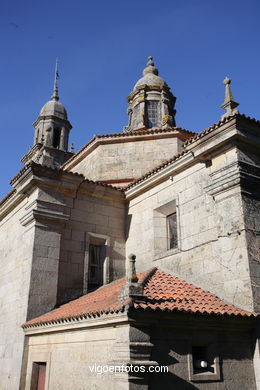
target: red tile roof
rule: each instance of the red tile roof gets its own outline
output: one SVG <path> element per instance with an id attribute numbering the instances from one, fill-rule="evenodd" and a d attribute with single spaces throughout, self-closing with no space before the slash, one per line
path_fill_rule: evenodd
<path id="1" fill-rule="evenodd" d="M 144 287 L 144 294 L 146 297 L 146 301 L 134 303 L 135 308 L 156 310 L 179 311 L 207 314 L 229 315 L 242 316 L 250 316 L 254 314 L 238 308 L 235 306 L 224 301 L 215 295 L 209 292 L 195 286 L 177 277 L 159 270 L 157 270 L 154 274 L 147 282 Z"/>
<path id="2" fill-rule="evenodd" d="M 257 314 L 240 309 L 224 301 L 215 295 L 191 284 L 179 278 L 155 268 L 151 270 L 138 274 L 139 281 L 144 287 L 144 298 L 136 300 L 128 297 L 122 301 L 120 298 L 120 292 L 125 283 L 125 279 L 121 279 L 113 282 L 95 291 L 70 302 L 50 312 L 40 316 L 25 323 L 22 327 L 25 328 L 64 322 L 70 320 L 79 320 L 85 318 L 103 314 L 122 312 L 128 308 L 131 307 L 137 310 L 176 311 L 205 314 L 225 315 L 247 317 L 255 317 Z"/>

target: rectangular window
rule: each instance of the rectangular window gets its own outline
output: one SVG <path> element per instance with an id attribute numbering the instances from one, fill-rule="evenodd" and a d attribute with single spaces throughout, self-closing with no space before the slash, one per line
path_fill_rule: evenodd
<path id="1" fill-rule="evenodd" d="M 208 349 L 206 346 L 193 346 L 192 348 L 193 366 L 193 370 L 194 374 L 209 372 L 214 373 L 214 362 L 212 358 L 209 354 Z"/>
<path id="2" fill-rule="evenodd" d="M 89 257 L 88 278 L 88 291 L 94 290 L 102 285 L 103 285 L 103 261 L 102 257 L 103 253 L 103 245 L 99 245 L 91 244 L 89 246 Z"/>
<path id="3" fill-rule="evenodd" d="M 149 128 L 158 126 L 158 101 L 149 100 L 146 102 L 147 118 L 148 126 Z"/>
<path id="4" fill-rule="evenodd" d="M 180 231 L 178 231 L 179 224 L 179 215 L 178 208 L 176 204 L 176 200 L 172 200 L 164 204 L 153 210 L 154 237 L 154 254 L 156 258 L 160 258 L 165 256 L 169 256 L 169 252 L 171 251 L 171 254 L 175 254 L 179 247 L 181 238 Z"/>
<path id="5" fill-rule="evenodd" d="M 47 363 L 43 362 L 36 363 L 34 361 L 33 366 L 31 384 L 31 390 L 45 390 L 46 370 L 46 364 Z"/>
<path id="6" fill-rule="evenodd" d="M 177 226 L 177 217 L 176 212 L 171 214 L 166 217 L 167 227 L 167 233 L 168 249 L 170 249 L 177 248 L 178 246 Z"/>
<path id="7" fill-rule="evenodd" d="M 216 381 L 221 379 L 219 360 L 219 357 L 217 351 L 217 345 L 213 343 L 208 345 L 193 345 L 191 348 L 191 352 L 188 356 L 189 376 L 190 381 Z"/>

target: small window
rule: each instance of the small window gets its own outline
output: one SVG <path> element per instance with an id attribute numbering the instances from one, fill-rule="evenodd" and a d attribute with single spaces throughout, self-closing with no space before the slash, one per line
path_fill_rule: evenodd
<path id="1" fill-rule="evenodd" d="M 172 200 L 169 202 L 164 204 L 153 210 L 154 238 L 154 255 L 156 259 L 164 257 L 169 255 L 169 253 L 173 254 L 177 253 L 181 237 L 178 228 L 179 221 L 177 216 L 178 212 L 178 208 L 176 204 L 176 200 Z"/>
<path id="2" fill-rule="evenodd" d="M 58 128 L 54 128 L 53 139 L 53 147 L 55 148 L 59 148 L 60 144 L 60 129 Z"/>
<path id="3" fill-rule="evenodd" d="M 156 127 L 159 125 L 158 120 L 158 101 L 148 100 L 146 103 L 147 119 L 147 123 L 149 128 Z"/>
<path id="4" fill-rule="evenodd" d="M 192 347 L 193 367 L 193 372 L 194 374 L 203 373 L 209 372 L 214 373 L 214 360 L 210 356 L 208 352 L 208 348 L 205 346 L 194 346 Z"/>
<path id="5" fill-rule="evenodd" d="M 167 227 L 167 233 L 168 249 L 170 249 L 177 248 L 178 246 L 177 226 L 177 217 L 176 212 L 171 214 L 166 217 Z"/>
<path id="6" fill-rule="evenodd" d="M 46 371 L 46 362 L 34 362 L 33 365 L 32 373 L 31 386 L 30 390 L 43 390 L 45 389 Z"/>
<path id="7" fill-rule="evenodd" d="M 91 244 L 89 246 L 89 257 L 88 278 L 88 291 L 91 291 L 103 285 L 103 245 L 99 245 Z"/>
<path id="8" fill-rule="evenodd" d="M 215 381 L 221 379 L 220 371 L 219 358 L 217 352 L 216 344 L 210 344 L 208 345 L 196 345 L 192 346 L 191 355 L 189 355 L 189 376 L 191 381 L 211 381 L 211 380 Z"/>

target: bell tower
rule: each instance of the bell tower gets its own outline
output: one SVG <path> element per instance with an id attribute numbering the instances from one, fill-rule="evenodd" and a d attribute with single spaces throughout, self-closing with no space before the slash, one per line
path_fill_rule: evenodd
<path id="1" fill-rule="evenodd" d="M 31 160 L 44 165 L 58 166 L 64 163 L 73 153 L 68 152 L 68 144 L 69 134 L 72 127 L 68 119 L 66 110 L 62 103 L 59 101 L 58 86 L 58 80 L 59 76 L 57 62 L 56 63 L 53 93 L 50 100 L 41 109 L 38 117 L 33 124 L 35 129 L 34 140 L 34 144 L 26 155 L 22 158 L 22 162 L 25 164 Z"/>
<path id="2" fill-rule="evenodd" d="M 175 127 L 175 116 L 176 112 L 174 108 L 176 100 L 176 97 L 171 93 L 170 89 L 164 79 L 158 76 L 158 69 L 154 66 L 153 57 L 149 56 L 148 59 L 147 65 L 143 72 L 143 77 L 137 81 L 132 92 L 127 96 L 128 106 L 129 123 L 123 130 L 127 132 L 141 129 L 160 128 L 168 128 Z"/>

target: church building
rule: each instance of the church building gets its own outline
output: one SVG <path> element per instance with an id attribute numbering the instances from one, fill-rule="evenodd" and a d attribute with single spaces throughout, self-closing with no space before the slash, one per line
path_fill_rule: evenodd
<path id="1" fill-rule="evenodd" d="M 71 127 L 65 107 L 60 101 L 56 76 L 52 97 L 42 108 L 34 124 L 34 144 L 22 159 L 23 167 L 11 181 L 12 189 L 0 203 L 0 301 L 1 305 L 0 360 L 0 390 L 173 390 L 260 390 L 260 347 L 259 343 L 260 281 L 260 121 L 240 113 L 230 90 L 231 79 L 225 78 L 224 113 L 218 122 L 197 134 L 179 127 L 175 119 L 176 98 L 154 64 L 152 57 L 148 57 L 147 65 L 128 97 L 128 125 L 120 132 L 93 136 L 76 154 L 68 145 Z"/>

